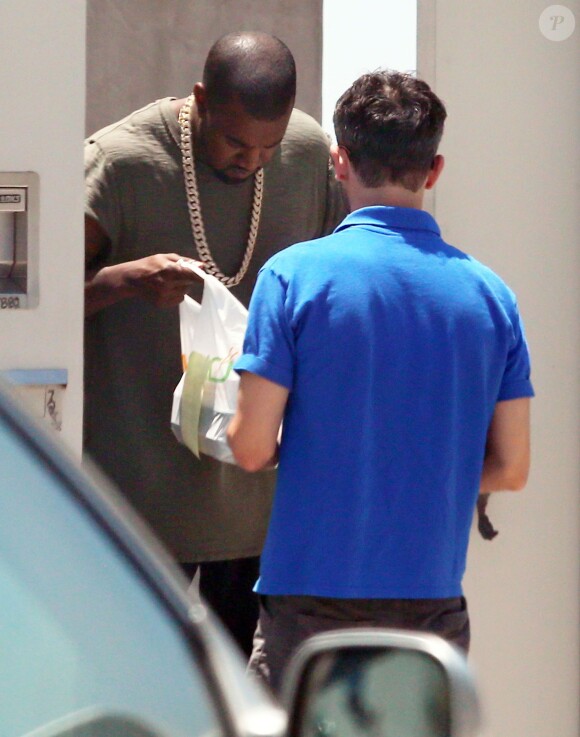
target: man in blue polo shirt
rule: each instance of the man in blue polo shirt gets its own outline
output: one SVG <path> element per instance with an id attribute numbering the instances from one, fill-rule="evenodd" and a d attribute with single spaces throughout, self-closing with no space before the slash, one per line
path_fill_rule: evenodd
<path id="1" fill-rule="evenodd" d="M 444 166 L 437 151 L 446 115 L 444 105 L 425 83 L 402 73 L 378 72 L 361 76 L 338 101 L 334 118 L 337 141 L 333 151 L 336 175 L 348 196 L 351 213 L 330 237 L 289 247 L 263 266 L 252 299 L 243 355 L 235 367 L 241 374 L 238 410 L 228 434 L 238 464 L 251 471 L 279 461 L 277 488 L 257 589 L 262 600 L 252 668 L 278 687 L 283 666 L 299 643 L 313 633 L 348 626 L 384 626 L 436 632 L 467 651 L 469 644 L 469 620 L 462 587 L 471 524 L 479 493 L 523 488 L 529 469 L 529 399 L 533 394 L 528 351 L 514 293 L 489 269 L 443 240 L 436 222 L 422 207 L 424 191 L 433 187 Z"/>

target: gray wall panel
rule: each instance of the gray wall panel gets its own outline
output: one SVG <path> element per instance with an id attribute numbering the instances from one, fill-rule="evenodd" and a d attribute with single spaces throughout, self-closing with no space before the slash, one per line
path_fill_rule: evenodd
<path id="1" fill-rule="evenodd" d="M 196 81 L 200 81 L 204 59 L 213 41 L 225 33 L 237 30 L 260 30 L 275 34 L 287 44 L 295 56 L 298 70 L 298 87 L 297 106 L 320 120 L 321 110 L 322 43 L 322 0 L 87 0 L 87 110 L 86 129 L 89 133 L 158 98 L 171 95 L 180 97 L 188 94 Z"/>

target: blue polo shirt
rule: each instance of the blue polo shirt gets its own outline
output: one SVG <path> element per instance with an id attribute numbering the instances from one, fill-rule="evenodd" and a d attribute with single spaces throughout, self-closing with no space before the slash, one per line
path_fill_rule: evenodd
<path id="1" fill-rule="evenodd" d="M 235 366 L 285 386 L 290 392 L 285 415 L 275 498 L 257 589 L 260 593 L 327 596 L 342 598 L 442 598 L 460 595 L 471 523 L 478 495 L 487 430 L 497 401 L 533 396 L 528 351 L 514 293 L 492 271 L 442 240 L 436 221 L 423 210 L 371 206 L 351 213 L 331 236 L 290 247 L 271 258 L 261 270 L 251 302 L 243 355 Z"/>

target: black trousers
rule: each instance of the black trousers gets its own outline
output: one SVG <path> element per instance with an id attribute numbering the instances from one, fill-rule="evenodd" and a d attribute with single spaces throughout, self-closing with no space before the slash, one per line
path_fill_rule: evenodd
<path id="1" fill-rule="evenodd" d="M 266 683 L 277 693 L 280 689 L 283 673 L 289 660 L 304 640 L 313 635 L 340 629 L 356 627 L 375 627 L 411 630 L 436 634 L 468 652 L 470 640 L 470 625 L 466 600 L 462 597 L 439 599 L 342 599 L 306 596 L 268 596 L 260 596 L 259 624 L 254 639 L 254 647 L 249 666 L 249 670 Z"/>
<path id="2" fill-rule="evenodd" d="M 259 557 L 230 560 L 195 563 L 180 563 L 182 570 L 192 580 L 199 568 L 200 578 L 200 593 L 231 634 L 245 654 L 249 657 L 252 651 L 252 644 L 259 614 L 259 596 L 252 591 L 259 575 Z"/>

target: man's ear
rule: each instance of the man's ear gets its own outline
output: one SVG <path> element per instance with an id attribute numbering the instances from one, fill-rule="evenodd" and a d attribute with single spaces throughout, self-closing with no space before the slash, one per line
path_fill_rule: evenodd
<path id="1" fill-rule="evenodd" d="M 333 144 L 330 149 L 330 153 L 333 161 L 335 173 L 335 178 L 339 181 L 346 181 L 348 178 L 350 167 L 350 161 L 346 149 L 337 144 Z"/>
<path id="2" fill-rule="evenodd" d="M 195 99 L 196 107 L 199 116 L 203 116 L 207 111 L 207 95 L 203 83 L 195 83 L 193 90 L 193 94 Z"/>
<path id="3" fill-rule="evenodd" d="M 428 190 L 433 188 L 443 170 L 445 161 L 442 155 L 437 154 L 434 159 L 425 184 L 425 189 Z"/>

